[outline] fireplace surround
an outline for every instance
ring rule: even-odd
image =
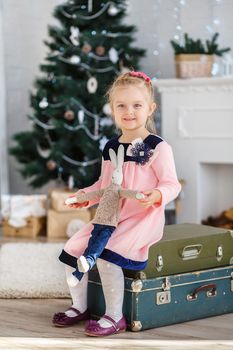
[[[172,146],[174,154],[178,177],[184,179],[186,183],[181,201],[181,209],[177,217],[177,223],[188,222],[199,223],[209,215],[217,215],[222,211],[233,207],[233,77],[214,77],[210,78],[180,79],[162,79],[153,81],[156,94],[160,94],[161,107],[161,136]]]

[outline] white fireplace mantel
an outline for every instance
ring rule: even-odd
[[[178,215],[177,222],[191,222],[200,223],[202,219],[206,219],[210,215],[218,215],[223,210],[233,207],[233,77],[217,77],[213,78],[179,79],[168,79],[154,80],[153,83],[156,89],[156,93],[160,93],[161,97],[161,111],[162,115],[161,128],[162,137],[172,146],[174,154],[178,177],[183,179],[187,182],[184,188],[184,197],[181,204],[182,208],[180,214]]]

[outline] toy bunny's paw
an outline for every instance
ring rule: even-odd
[[[79,282],[79,280],[73,275],[72,275],[67,278],[67,282],[70,287],[75,287]]]
[[[78,270],[81,272],[85,273],[86,272],[90,269],[90,267],[88,263],[86,258],[84,256],[80,256],[80,257],[77,261]]]
[[[65,204],[68,205],[72,204],[77,203],[77,198],[75,197],[70,197],[65,200]]]
[[[136,194],[136,198],[140,200],[140,199],[144,199],[145,197],[145,195],[143,193],[139,192]]]

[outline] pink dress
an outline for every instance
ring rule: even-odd
[[[154,189],[158,189],[162,195],[162,201],[159,205],[155,204],[147,208],[140,205],[138,201],[127,199],[121,199],[121,208],[118,226],[109,240],[100,258],[114,263],[124,268],[138,270],[144,269],[147,263],[149,247],[159,241],[163,235],[165,220],[165,205],[177,197],[181,189],[181,186],[177,178],[173,155],[171,147],[167,142],[157,135],[150,134],[143,141],[150,149],[154,150],[154,155],[150,161],[142,165],[137,162],[136,158],[128,155],[126,153],[130,143],[121,143],[118,141],[119,137],[115,137],[108,141],[103,151],[102,166],[101,174],[99,180],[92,185],[81,190],[87,192],[107,187],[111,182],[113,167],[109,155],[109,149],[112,148],[116,153],[120,144],[123,144],[125,151],[125,155],[123,167],[123,179],[122,188],[140,191],[144,191]],[[88,243],[93,226],[94,225],[90,222],[70,238],[67,242],[59,258],[64,263],[76,268],[77,264],[77,258],[82,255]],[[87,207],[90,207],[98,202],[90,201]]]

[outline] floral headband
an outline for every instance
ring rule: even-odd
[[[129,75],[132,76],[144,79],[146,82],[151,82],[150,76],[149,78],[144,72],[140,71],[131,71],[130,70]]]

